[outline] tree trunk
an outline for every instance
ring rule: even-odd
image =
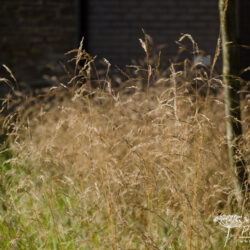
[[[227,140],[229,163],[235,178],[236,198],[241,205],[249,190],[248,179],[248,175],[244,159],[239,149],[241,143],[242,137],[241,112],[240,103],[240,95],[239,66],[238,47],[236,39],[236,0],[219,0],[220,19],[223,57],[223,72],[224,92],[225,104],[226,126]]]

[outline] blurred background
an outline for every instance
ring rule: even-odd
[[[121,67],[131,63],[131,59],[138,60],[145,56],[138,39],[143,37],[142,28],[152,37],[156,46],[160,46],[162,50],[162,58],[167,62],[174,59],[179,46],[175,43],[183,33],[191,34],[201,50],[205,51],[205,55],[214,55],[219,33],[219,16],[217,0],[188,0],[107,0],[70,0],[0,0],[1,5],[0,14],[0,49],[1,53],[0,64],[6,64],[13,72],[18,81],[27,83],[31,86],[40,87],[50,84],[52,75],[59,75],[63,73],[63,68],[60,64],[65,62],[65,52],[78,47],[82,36],[84,36],[84,47],[92,56],[105,57],[112,64]],[[238,40],[241,45],[250,45],[250,25],[249,18],[250,0],[240,0],[237,7],[238,21]],[[241,69],[250,65],[250,53],[246,46],[240,48],[240,59]],[[188,48],[193,49],[189,41]],[[249,73],[243,76],[249,79]],[[5,74],[1,67],[1,75]]]

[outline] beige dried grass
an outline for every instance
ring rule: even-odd
[[[173,64],[171,68],[171,77],[160,76],[159,62],[154,70],[150,63],[147,39],[145,34],[145,42],[141,41],[144,45],[147,56],[147,92],[140,91],[136,86],[133,94],[128,95],[126,85],[131,88],[128,81],[120,92],[111,89],[111,82],[106,89],[91,89],[88,69],[94,60],[84,52],[72,51],[77,53],[74,79],[76,88],[70,87],[62,92],[68,91],[63,101],[57,99],[57,93],[48,108],[41,104],[36,105],[22,113],[12,132],[12,148],[19,160],[49,174],[49,181],[57,183],[63,180],[76,188],[79,196],[86,209],[92,211],[86,219],[89,226],[89,232],[86,241],[91,241],[91,237],[97,234],[103,246],[110,246],[114,249],[132,248],[143,249],[157,249],[175,245],[176,237],[179,242],[177,248],[205,248],[212,245],[215,240],[215,227],[211,222],[217,213],[229,213],[232,208],[233,186],[230,171],[228,167],[225,141],[224,112],[223,102],[219,90],[216,96],[209,95],[204,98],[199,95],[199,89],[195,89],[193,83],[199,78],[209,87],[220,79],[206,79],[202,72],[185,64],[185,71],[176,72]],[[246,144],[242,150],[249,148],[249,132],[245,131]],[[94,228],[95,223],[106,230],[98,232]],[[83,55],[86,62],[83,67],[78,65]],[[150,88],[151,79],[155,79],[156,87]],[[50,91],[60,91],[60,87]],[[249,118],[245,111],[245,120]],[[103,81],[107,81],[107,75]]]

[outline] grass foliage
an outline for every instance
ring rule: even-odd
[[[151,39],[145,33],[145,40],[140,41],[146,53],[146,61],[140,66],[133,65],[121,71],[120,88],[113,88],[114,81],[110,72],[110,63],[104,59],[106,69],[103,74],[96,70],[93,58],[82,49],[82,42],[79,49],[69,52],[75,54],[73,61],[75,67],[73,71],[68,71],[68,81],[61,83],[39,95],[27,98],[14,91],[11,97],[6,99],[3,106],[16,108],[4,120],[4,127],[8,132],[9,151],[2,153],[0,173],[0,190],[1,194],[0,209],[0,249],[223,249],[226,232],[212,221],[219,214],[246,214],[247,204],[243,209],[235,206],[233,179],[228,163],[226,147],[224,113],[224,106],[221,77],[187,60],[182,63],[172,63],[168,69],[161,68],[159,57],[151,52]],[[242,151],[249,163],[249,104],[246,97],[243,103],[244,144]],[[239,230],[232,233],[227,245],[228,249],[241,249],[248,246],[238,241]],[[198,46],[193,42],[196,54]]]

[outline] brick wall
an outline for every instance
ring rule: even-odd
[[[153,0],[126,0],[91,0],[89,3],[89,48],[91,52],[102,57],[106,57],[111,63],[121,65],[130,63],[130,59],[136,59],[144,54],[139,43],[138,38],[143,37],[142,28],[152,37],[156,45],[163,44],[167,46],[164,53],[170,58],[176,54],[177,46],[175,42],[181,35],[181,33],[188,33],[192,35],[197,42],[200,48],[210,54],[214,53],[219,32],[218,1],[216,0]]]
[[[64,53],[76,46],[77,38],[77,27],[76,8],[75,1],[63,0],[1,0],[0,17],[0,49],[1,53],[0,60],[0,64],[5,64],[11,68],[17,78],[30,84],[38,84],[46,73],[50,74],[51,70],[60,71],[58,61],[64,57]]]
[[[143,37],[142,28],[152,37],[156,45],[163,44],[167,46],[163,51],[166,62],[175,55],[178,47],[175,43],[182,33],[190,33],[197,42],[200,48],[210,54],[214,53],[219,30],[219,20],[217,4],[217,0],[114,0],[89,0],[87,10],[85,4],[80,4],[80,0],[0,0],[1,7],[0,12],[0,53],[0,64],[5,64],[11,68],[19,81],[24,81],[30,84],[40,84],[45,74],[52,75],[54,70],[60,74],[61,68],[58,62],[63,59],[65,52],[78,46],[79,34],[86,34],[86,30],[80,32],[79,27],[87,28],[88,51],[93,55],[106,58],[113,64],[121,66],[130,63],[132,59],[138,59],[145,56],[137,38]],[[249,0],[241,0],[240,13],[240,29],[242,42],[249,45],[250,38],[249,25],[242,25],[248,21]],[[245,66],[249,61],[248,57],[244,56],[247,52],[241,51]],[[79,26],[79,20],[87,23]],[[80,11],[85,18],[79,18]]]
[[[250,1],[248,0],[242,0],[240,1],[239,10],[239,44],[242,45],[246,45],[249,47],[248,48],[241,46],[240,49],[240,68],[243,69],[250,66],[250,19],[249,21],[250,15],[249,13],[250,9]],[[250,80],[250,71],[248,71],[241,75],[244,79]]]

